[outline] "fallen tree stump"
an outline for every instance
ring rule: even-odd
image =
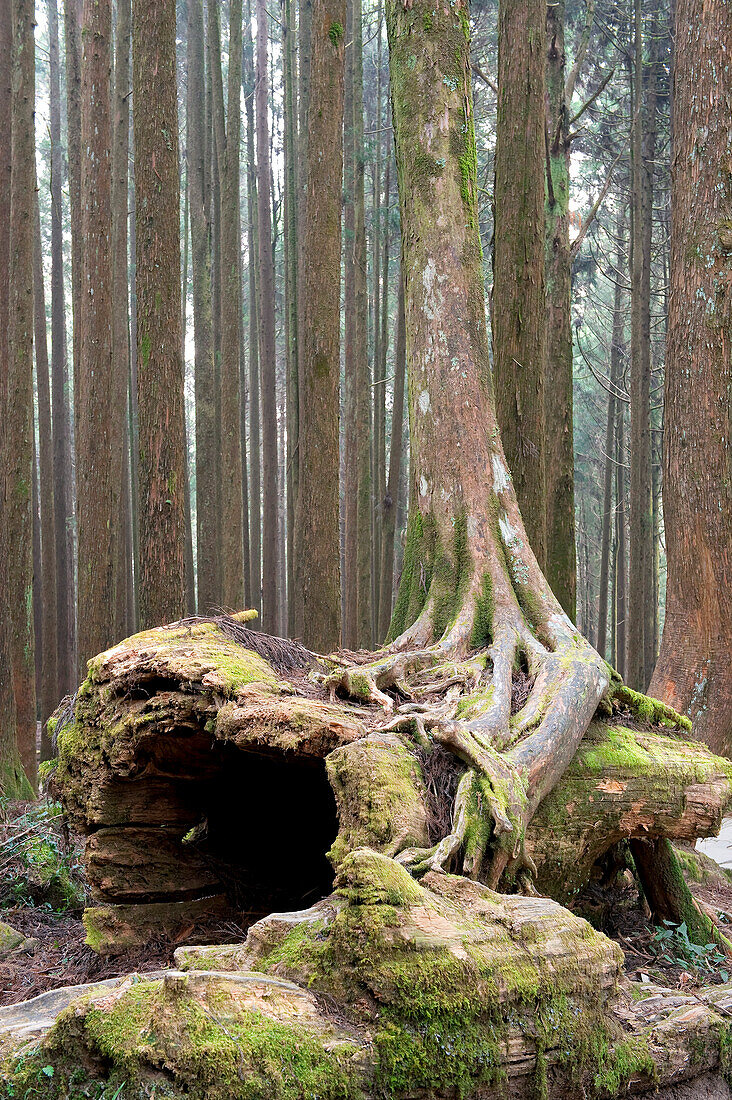
[[[84,915],[90,944],[103,953],[146,942],[153,924],[173,935],[210,917],[231,915],[250,924],[273,911],[303,908],[331,892],[334,868],[354,849],[365,846],[389,856],[439,840],[439,802],[448,812],[462,766],[443,751],[435,767],[408,733],[378,729],[384,719],[378,708],[328,702],[287,681],[270,663],[222,633],[215,622],[192,622],[136,635],[90,662],[89,674],[72,705],[57,713],[53,722],[59,761],[54,780],[74,828],[87,834],[86,867],[96,905]],[[716,833],[732,795],[732,764],[663,729],[628,728],[605,716],[592,724],[562,781],[540,805],[526,833],[526,847],[536,867],[539,890],[565,903],[586,884],[597,861],[621,839],[665,837],[685,841]]]

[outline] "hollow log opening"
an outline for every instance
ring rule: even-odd
[[[221,768],[206,781],[202,794],[202,837],[192,843],[218,874],[222,887],[242,924],[271,912],[304,909],[330,893],[333,887],[333,869],[326,856],[338,832],[336,806],[322,760],[293,757],[275,758],[238,750],[234,745],[219,745],[215,751]]]

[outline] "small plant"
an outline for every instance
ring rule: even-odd
[[[32,803],[18,803],[0,802],[0,838],[2,842],[2,855],[0,859],[0,907],[31,905],[62,912],[82,908],[85,900],[80,854],[76,846],[69,840],[60,804],[50,801],[40,800]]]
[[[664,927],[658,927],[652,938],[652,945],[659,959],[672,965],[694,970],[701,973],[718,975],[723,983],[729,981],[728,959],[715,942],[702,945],[692,942],[689,937],[686,922],[677,925],[669,921],[663,921]]]

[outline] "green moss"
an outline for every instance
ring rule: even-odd
[[[338,47],[338,46],[342,39],[344,34],[343,27],[339,22],[332,22],[329,31],[329,38],[334,47]]]
[[[184,981],[178,989],[167,988],[162,981],[138,981],[111,1002],[79,1009],[79,1001],[61,1016],[31,1060],[17,1059],[4,1078],[15,1086],[6,1095],[37,1095],[60,1098],[72,1095],[135,1097],[148,1096],[151,1079],[156,1097],[188,1097],[192,1100],[295,1100],[356,1100],[362,1096],[356,1045],[341,1041],[327,1050],[315,1032],[295,1022],[287,1024],[255,1010],[244,1008],[224,990],[209,989],[203,999],[190,993]],[[87,1066],[89,1091],[69,1093],[69,1065],[75,1060]],[[36,1085],[30,1094],[16,1091],[27,1083]]]
[[[493,585],[490,573],[486,571],[481,580],[481,589],[477,600],[470,646],[477,649],[487,647],[492,641],[494,609]]]
[[[691,733],[692,725],[690,718],[680,714],[665,703],[633,690],[621,682],[615,681],[611,687],[611,697],[626,707],[640,720],[656,725],[680,729]]]
[[[410,508],[406,534],[402,573],[388,637],[391,641],[413,623],[421,611],[427,598],[429,585],[424,558],[424,528],[421,513],[415,508]]]

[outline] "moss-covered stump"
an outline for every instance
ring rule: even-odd
[[[306,912],[270,916],[253,927],[244,946],[179,949],[174,971],[52,994],[54,1005],[33,1002],[0,1011],[0,1040],[6,1096],[140,1098],[208,1100],[385,1100],[403,1098],[481,1100],[621,1096],[630,1091],[671,1099],[670,1086],[696,1077],[716,1088],[727,1048],[732,988],[718,987],[698,999],[664,990],[622,987],[619,949],[585,922],[548,899],[501,896],[465,878],[429,873],[420,885],[394,860],[361,848],[344,858],[333,894]]]
[[[393,857],[437,843],[449,828],[455,790],[464,765],[438,745],[423,742],[406,728],[388,730],[381,710],[329,701],[300,670],[293,685],[277,667],[276,640],[248,635],[270,660],[227,635],[220,621],[191,621],[135,635],[94,659],[73,703],[59,710],[52,721],[58,756],[54,781],[73,827],[87,834],[86,867],[95,905],[85,915],[89,943],[102,952],[121,951],[163,931],[171,936],[229,917],[249,926],[270,912],[303,909],[332,891],[333,872],[354,849],[365,846]],[[526,833],[526,848],[536,864],[538,888],[564,902],[589,879],[594,863],[618,840],[664,836],[685,842],[717,831],[722,814],[732,799],[732,766],[697,743],[688,743],[668,730],[662,713],[655,727],[629,729],[608,718],[593,722],[563,779],[539,807]],[[501,888],[513,888],[508,875]]]

